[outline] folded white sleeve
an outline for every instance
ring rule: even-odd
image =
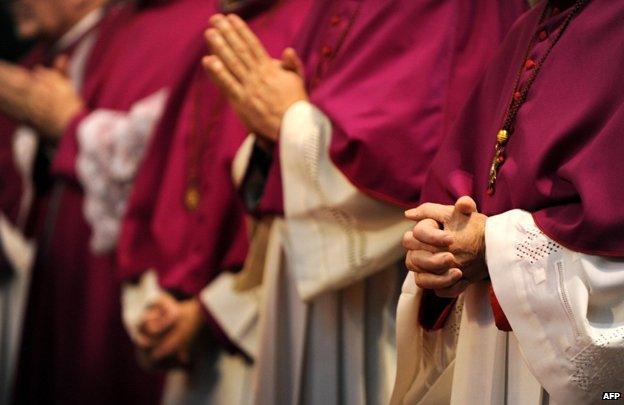
[[[235,274],[226,272],[220,275],[206,287],[202,291],[199,296],[202,303],[218,323],[230,340],[249,356],[255,359],[257,352],[257,340],[259,316],[259,307],[261,299],[261,286],[245,291],[237,291],[235,287]]]
[[[624,259],[593,256],[572,251],[551,240],[537,228],[530,213],[518,209],[488,218],[486,225],[486,257],[493,286],[498,300],[512,327],[527,365],[541,385],[548,391],[552,402],[559,404],[580,404],[600,402],[604,392],[621,392],[624,386]]]
[[[412,226],[404,218],[402,209],[369,197],[356,188],[330,160],[329,149],[332,133],[332,123],[320,110],[308,102],[300,101],[291,106],[283,118],[280,139],[280,158],[286,223],[284,239],[288,265],[297,284],[298,291],[304,300],[309,300],[321,293],[346,287],[384,268],[400,259],[403,253],[400,243],[403,233]]]

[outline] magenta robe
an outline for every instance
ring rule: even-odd
[[[538,61],[544,55],[566,15],[562,13],[548,18],[540,25],[540,16],[549,3],[563,11],[575,2],[570,0],[546,1],[524,16],[516,23],[462,111],[456,124],[449,132],[432,165],[423,190],[422,202],[450,204],[464,194],[474,198],[480,211],[489,216],[520,208],[531,213],[538,227],[550,238],[569,249],[587,254],[624,257],[624,219],[621,207],[624,202],[619,174],[624,173],[624,164],[620,158],[620,133],[624,123],[624,96],[619,87],[621,73],[624,68],[624,54],[620,51],[624,33],[624,5],[606,0],[592,0],[574,19],[546,60],[517,116],[516,124],[505,151],[505,161],[498,174],[494,196],[486,192],[496,137],[514,92],[514,85],[520,68],[520,85],[524,87],[531,73],[524,57],[533,38],[527,59]],[[422,307],[420,321],[426,329],[442,327],[452,301],[437,298],[429,291]],[[499,330],[512,330],[491,290],[491,303]]]
[[[13,135],[17,127],[15,123],[7,117],[0,114],[0,173],[2,173],[0,180],[0,210],[11,222],[15,222],[18,216],[22,186],[20,176],[16,168],[13,155]]]
[[[91,110],[102,108],[126,111],[136,102],[166,86],[170,87],[178,80],[182,66],[188,66],[195,53],[189,53],[189,48],[203,41],[203,31],[213,10],[206,0],[176,0],[148,7],[139,12],[128,6],[102,23],[98,40],[88,63],[83,93],[88,108],[75,119],[60,143],[54,159],[52,172],[54,181],[51,200],[58,199],[57,213],[40,206],[36,218],[40,249],[35,271],[26,321],[16,393],[16,403],[110,404],[114,403],[153,404],[158,402],[161,388],[158,376],[143,374],[136,364],[133,347],[121,324],[120,287],[117,277],[115,253],[95,255],[89,251],[90,228],[83,215],[83,190],[76,177],[76,157],[78,150],[76,127]]]
[[[137,178],[121,233],[118,253],[123,281],[136,278],[147,269],[153,268],[157,270],[161,287],[188,296],[196,295],[223,269],[235,270],[241,268],[247,253],[247,231],[244,221],[244,212],[232,181],[231,166],[234,157],[247,132],[224,97],[210,80],[198,63],[195,68],[190,70],[170,98],[166,115],[152,142],[151,148]],[[272,56],[277,57],[294,40],[311,0],[289,0],[280,2],[252,1],[240,12]],[[197,166],[200,203],[197,209],[189,209],[185,204],[185,194],[192,180],[189,165]],[[198,52],[198,56],[206,54],[207,50],[203,47]]]
[[[579,252],[608,256],[624,256],[624,197],[620,176],[624,171],[621,136],[624,125],[624,95],[621,77],[624,70],[624,53],[621,45],[624,38],[624,4],[607,0],[592,0],[571,23],[547,59],[517,116],[516,127],[506,148],[506,160],[498,175],[495,194],[491,197],[486,193],[488,174],[494,150],[495,139],[513,92],[513,86],[531,38],[539,37],[529,55],[537,60],[542,46],[553,38],[552,21],[547,20],[544,25],[538,26],[539,17],[547,1],[526,15],[516,24],[465,107],[455,127],[450,131],[433,164],[424,189],[422,201],[450,203],[462,195],[470,195],[476,200],[479,210],[488,215],[495,215],[514,209],[521,209],[531,212],[536,223],[545,234],[562,245]],[[561,0],[554,3],[562,7],[574,2]]]
[[[455,118],[460,107],[474,85],[478,76],[513,22],[527,7],[525,0],[497,1],[432,0],[428,1],[376,1],[370,0],[338,1],[316,1],[296,47],[306,67],[306,77],[311,101],[330,118],[333,125],[330,153],[333,162],[355,187],[373,198],[406,207],[417,204],[426,171],[441,141],[444,130]],[[279,161],[276,148],[270,174],[256,215],[283,213]]]

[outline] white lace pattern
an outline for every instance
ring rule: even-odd
[[[111,251],[116,245],[120,227],[120,222],[123,217],[135,176],[154,128],[162,114],[167,97],[167,90],[163,89],[134,104],[129,112],[106,110],[95,110],[79,124],[78,132],[79,151],[76,164],[77,175],[85,191],[83,210],[86,219],[93,229],[90,244],[93,253],[102,254]]]

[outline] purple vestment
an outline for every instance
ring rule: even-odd
[[[446,138],[432,166],[424,188],[422,200],[450,204],[459,196],[470,195],[476,200],[479,210],[487,215],[495,215],[514,209],[521,209],[531,212],[537,224],[546,235],[572,250],[595,255],[624,256],[624,199],[620,176],[624,171],[624,162],[620,157],[620,135],[624,122],[624,92],[620,90],[624,59],[621,43],[624,38],[624,4],[607,0],[592,0],[571,23],[546,60],[518,114],[515,129],[506,148],[506,160],[498,175],[495,195],[486,195],[488,175],[497,134],[514,91],[513,87],[520,67],[531,68],[523,59],[532,38],[537,38],[527,57],[538,60],[543,51],[542,47],[554,38],[552,27],[559,27],[555,20],[564,16],[551,17],[538,27],[540,15],[549,2],[544,2],[522,18],[515,26],[467,103],[456,124]],[[568,5],[574,2],[558,1],[558,6]]]
[[[120,302],[120,284],[118,280],[115,252],[99,255],[93,254],[89,247],[91,229],[83,215],[84,191],[76,176],[76,159],[78,151],[77,126],[92,110],[105,109],[126,112],[134,103],[179,80],[182,68],[189,65],[188,58],[197,56],[192,50],[203,41],[203,31],[213,10],[207,0],[176,0],[157,4],[138,10],[129,5],[110,13],[100,25],[98,38],[87,63],[82,93],[86,106],[85,111],[75,118],[60,142],[53,161],[53,189],[50,206],[36,202],[34,215],[39,243],[39,257],[35,267],[25,327],[16,395],[17,403],[110,404],[151,404],[159,402],[160,388],[157,378],[140,372],[135,360],[134,349],[122,325]],[[50,196],[39,196],[39,202]]]
[[[401,206],[414,205],[418,202],[426,171],[440,143],[444,130],[453,120],[487,62],[513,22],[528,6],[521,0],[500,2],[451,0],[445,1],[375,1],[371,0],[343,1],[316,1],[296,48],[306,66],[306,77],[311,101],[330,118],[333,128],[330,156],[334,163],[351,182],[369,196]],[[279,160],[275,157],[257,214],[283,213]]]
[[[231,164],[235,154],[247,133],[224,97],[210,80],[200,64],[200,58],[208,51],[203,47],[197,51],[197,61],[169,101],[170,106],[152,142],[151,149],[137,179],[120,238],[119,255],[122,280],[135,278],[147,269],[153,268],[158,271],[160,286],[189,295],[195,295],[213,279],[222,269],[241,268],[247,252],[247,239],[242,206],[238,199],[231,175]],[[250,27],[261,40],[272,56],[279,57],[284,49],[290,45],[309,6],[310,0],[287,0],[269,6],[264,0],[255,11],[251,1],[243,10]],[[190,186],[198,188],[199,206],[195,209],[189,209],[185,196]],[[193,170],[198,172],[197,179],[193,179]]]

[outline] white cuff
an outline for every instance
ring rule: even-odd
[[[552,400],[557,403],[580,404],[598,402],[602,393],[624,387],[624,299],[624,261],[586,255],[566,249],[547,237],[538,229],[529,213],[517,209],[488,219],[486,225],[486,258],[493,287],[499,302],[512,327],[528,367],[539,382],[549,393]]]
[[[235,275],[231,273],[223,273],[199,293],[200,300],[231,341],[254,359],[258,350],[257,345],[258,323],[261,287],[242,292],[235,290]]]
[[[332,123],[321,111],[307,101],[301,101],[293,104],[284,116],[280,138],[280,153],[285,212],[284,243],[288,265],[303,300],[309,300],[326,291],[335,290],[348,286],[396,262],[403,253],[400,244],[401,235],[412,226],[403,216],[403,210],[371,198],[359,191],[332,162],[329,155],[329,149],[332,133]]]
[[[164,292],[159,285],[157,275],[155,271],[151,270],[143,274],[138,283],[134,284],[126,283],[122,285],[121,301],[122,307],[122,316],[125,328],[129,335],[134,341],[138,334],[138,330],[143,315],[149,306],[153,304]]]

